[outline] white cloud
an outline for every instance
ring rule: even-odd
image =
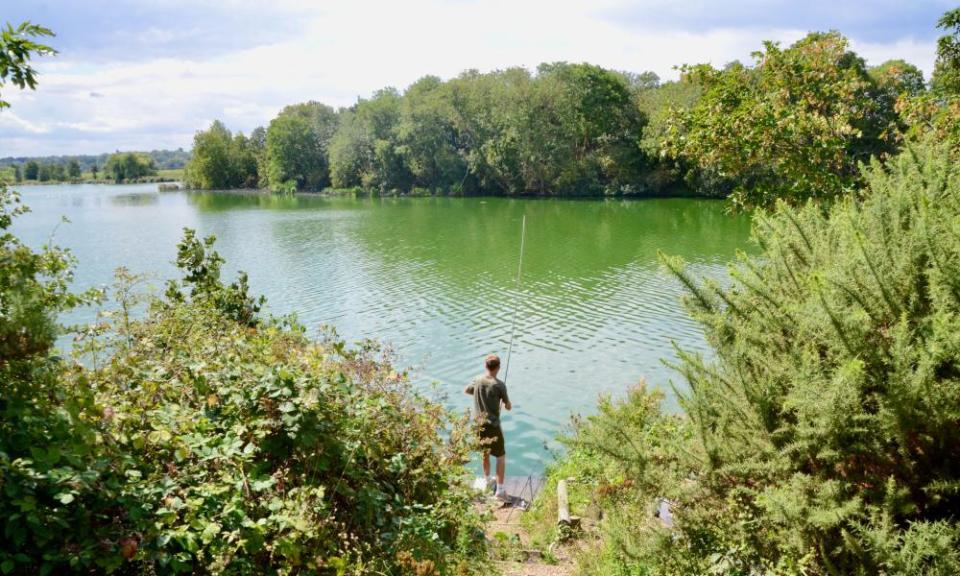
[[[199,53],[188,59],[159,58],[142,62],[84,63],[64,53],[55,60],[39,61],[40,83],[37,94],[4,91],[17,112],[0,111],[0,156],[66,153],[96,153],[117,148],[151,148],[190,147],[193,132],[219,117],[232,128],[247,131],[264,124],[284,105],[311,99],[342,107],[385,86],[405,87],[426,73],[448,78],[472,67],[485,71],[513,66],[533,67],[544,61],[585,61],[611,68],[635,71],[653,70],[664,79],[676,78],[676,64],[708,62],[719,66],[735,59],[746,61],[766,38],[789,43],[805,34],[805,30],[740,27],[693,32],[646,25],[636,18],[626,27],[606,16],[624,3],[614,0],[588,2],[533,0],[458,1],[410,0],[403,2],[360,1],[303,3],[296,8],[311,15],[302,32],[275,43],[209,56]],[[854,37],[853,46],[873,64],[897,56],[916,63],[929,74],[933,60],[933,43],[896,38],[889,43],[859,42]],[[173,32],[148,28],[144,32],[168,38]]]
[[[925,78],[929,81],[933,69],[936,56],[936,41],[922,41],[911,38],[900,39],[889,43],[881,43],[860,41],[855,38],[851,40],[851,48],[867,60],[868,64],[875,65],[891,59],[902,59],[919,67],[924,73]]]
[[[0,129],[7,130],[20,130],[29,134],[42,134],[50,132],[51,129],[49,124],[37,123],[26,120],[22,118],[12,111],[8,109],[0,113]]]

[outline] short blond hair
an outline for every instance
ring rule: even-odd
[[[501,362],[499,357],[495,354],[489,354],[485,359],[485,367],[489,370],[494,370],[500,367]]]

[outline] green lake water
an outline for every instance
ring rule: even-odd
[[[13,230],[34,247],[52,238],[79,257],[75,288],[109,284],[118,265],[152,275],[155,287],[174,274],[175,247],[184,226],[218,236],[217,249],[227,260],[228,279],[236,269],[248,271],[253,292],[266,295],[270,312],[293,313],[310,329],[332,324],[347,341],[376,337],[396,350],[401,365],[412,367],[413,381],[454,408],[465,409],[472,400],[461,392],[468,379],[482,371],[482,357],[491,352],[506,354],[513,311],[517,309],[517,330],[507,384],[515,409],[502,418],[508,453],[508,475],[539,473],[551,458],[555,435],[566,427],[572,413],[590,414],[600,393],[619,393],[645,377],[650,385],[669,389],[671,380],[682,387],[679,377],[661,362],[674,356],[671,342],[709,355],[701,330],[681,306],[681,288],[657,263],[657,249],[686,258],[695,273],[723,278],[737,248],[748,248],[749,217],[727,215],[724,202],[688,199],[616,200],[560,200],[477,198],[356,199],[221,193],[157,192],[156,184],[123,186],[88,185],[24,187],[21,193],[32,211],[18,221]],[[521,289],[514,289],[523,214],[528,222]],[[71,321],[93,319],[93,310],[73,314]]]

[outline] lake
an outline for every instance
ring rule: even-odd
[[[109,284],[117,266],[150,274],[156,287],[176,273],[173,262],[183,226],[217,236],[217,249],[226,259],[226,280],[238,269],[248,272],[253,292],[266,295],[271,313],[294,313],[312,331],[331,324],[348,342],[372,337],[391,345],[418,385],[456,409],[467,408],[472,400],[461,392],[468,379],[482,371],[482,357],[491,352],[506,354],[514,311],[517,328],[507,383],[515,409],[503,417],[508,475],[540,473],[556,448],[553,438],[568,424],[571,413],[590,414],[600,393],[619,393],[644,378],[650,385],[669,389],[670,381],[683,385],[662,360],[674,358],[672,341],[689,350],[710,354],[701,330],[681,306],[681,286],[658,265],[657,249],[686,258],[695,273],[723,279],[736,250],[748,248],[749,216],[727,214],[724,202],[690,199],[608,200],[563,200],[484,198],[334,198],[233,193],[157,192],[157,184],[137,185],[63,185],[23,187],[23,198],[33,211],[16,223],[13,230],[34,247],[52,239],[77,255],[76,289]],[[515,286],[523,215],[527,226],[521,288]],[[91,320],[95,311],[85,309],[67,320]]]

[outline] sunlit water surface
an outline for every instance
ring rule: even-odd
[[[109,284],[117,266],[152,275],[156,286],[175,274],[175,247],[184,226],[217,236],[217,250],[226,258],[229,277],[238,269],[248,272],[253,292],[266,295],[270,312],[295,314],[311,331],[330,324],[348,341],[374,337],[394,347],[403,365],[412,367],[415,382],[459,410],[471,403],[461,388],[482,369],[482,358],[489,352],[506,353],[514,310],[518,324],[507,382],[515,409],[503,418],[510,476],[538,473],[551,458],[556,434],[564,429],[572,413],[590,414],[600,393],[620,393],[643,378],[658,388],[684,384],[661,360],[675,358],[672,344],[710,354],[701,330],[682,307],[680,285],[658,265],[657,250],[684,257],[696,273],[723,279],[736,249],[748,247],[749,217],[728,215],[723,202],[686,199],[661,199],[636,201],[473,198],[364,199],[217,193],[159,192],[155,184],[123,186],[87,185],[26,187],[21,191],[32,212],[20,219],[13,229],[34,247],[51,239],[78,256],[76,289]],[[528,220],[521,289],[515,289],[522,215]],[[86,309],[68,320],[91,320],[95,312]]]

